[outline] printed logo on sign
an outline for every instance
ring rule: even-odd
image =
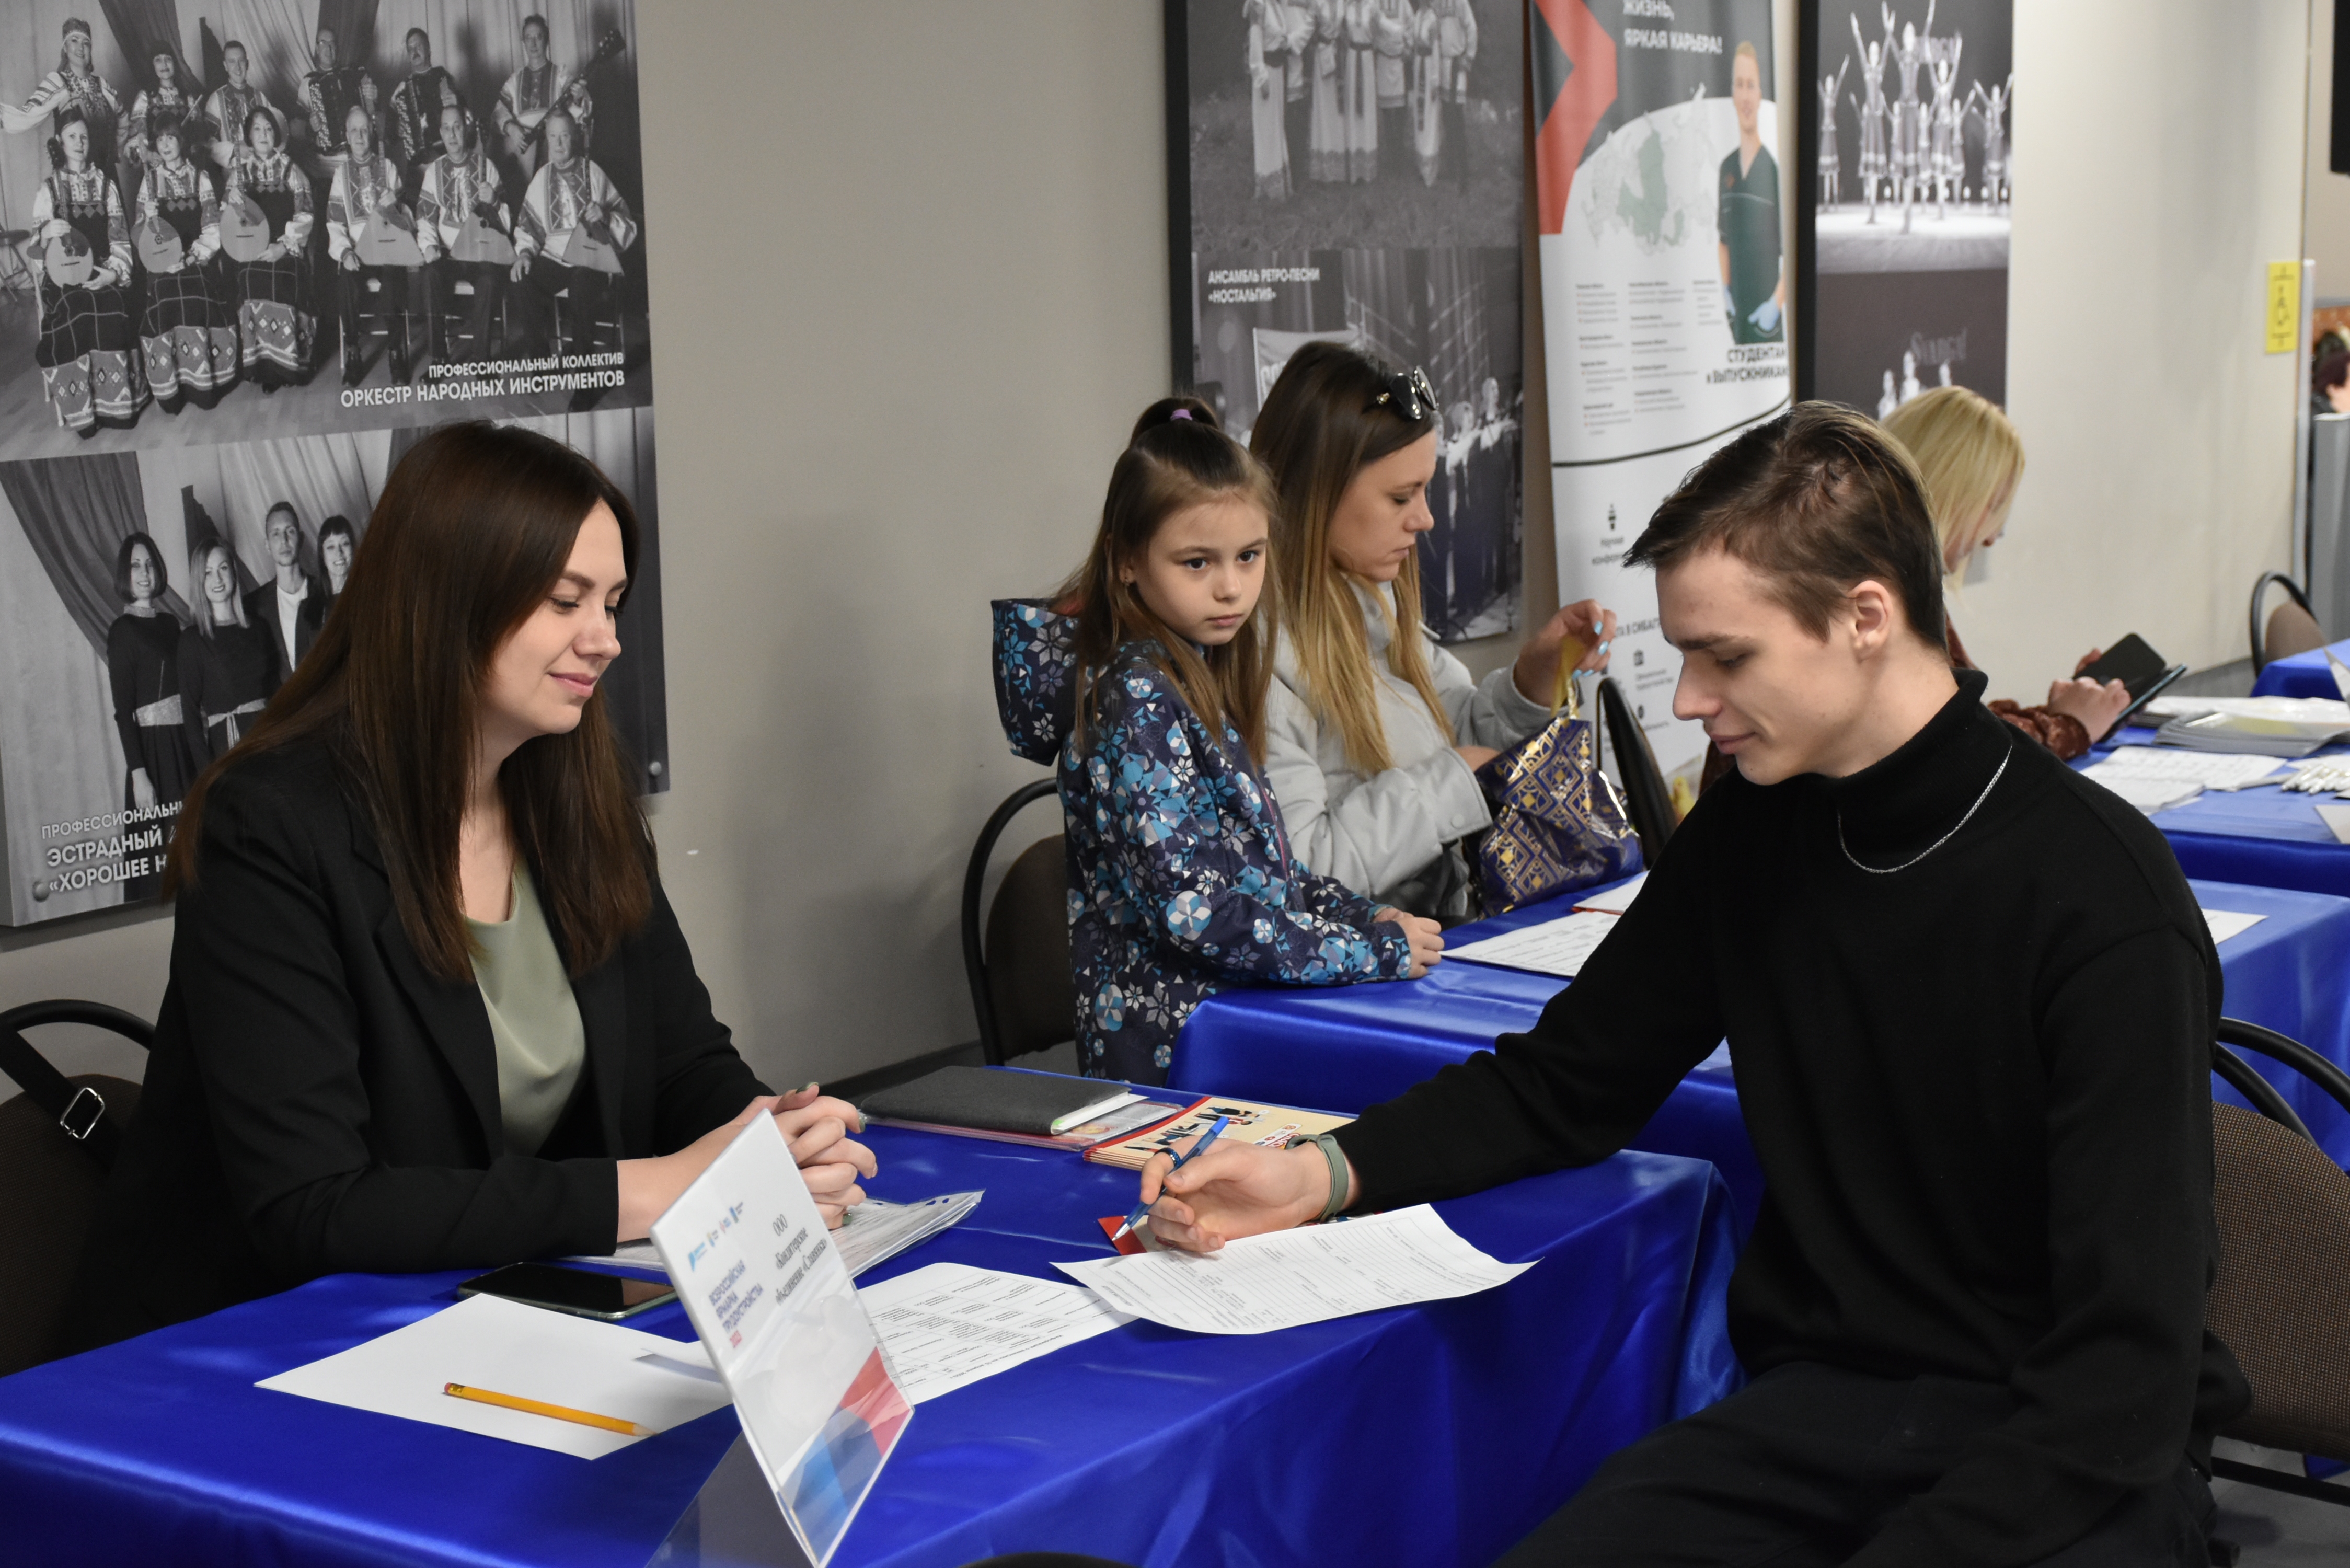
[[[688,1264],[690,1272],[696,1269],[700,1261],[712,1251],[721,1235],[731,1229],[733,1222],[740,1218],[745,1206],[738,1202],[726,1210],[722,1216],[717,1227],[709,1232],[703,1241],[696,1243],[688,1252]]]

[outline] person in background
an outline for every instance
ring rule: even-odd
[[[63,24],[57,67],[46,75],[21,106],[0,104],[0,125],[13,134],[36,130],[46,116],[52,137],[62,134],[68,110],[78,110],[90,140],[90,160],[95,168],[111,172],[117,161],[117,126],[125,110],[121,95],[95,70],[91,25],[79,17],[68,17]]]
[[[315,222],[309,177],[283,148],[283,121],[265,102],[250,109],[241,127],[244,145],[231,167],[230,198],[251,202],[264,216],[271,238],[256,257],[237,265],[235,275],[243,371],[270,395],[280,386],[308,378],[317,321],[307,300],[308,249]]]
[[[1269,648],[1262,600],[1274,493],[1269,478],[1199,400],[1173,397],[1146,409],[1113,472],[1100,525],[1086,563],[1046,605],[1000,605],[997,685],[1006,732],[1023,755],[1055,757],[1066,824],[1078,1055],[1086,1075],[1156,1085],[1167,1082],[1188,1016],[1204,999],[1234,983],[1327,985],[1419,975],[1441,954],[1437,925],[1367,899],[1299,863],[1261,771]]]
[[[239,597],[236,560],[226,544],[215,537],[199,544],[191,553],[190,574],[195,588],[194,625],[180,632],[178,669],[183,721],[192,758],[200,770],[235,747],[286,678],[276,639],[265,625],[247,617],[246,601]]]
[[[511,278],[509,268],[492,262],[459,259],[451,252],[469,221],[477,218],[484,228],[512,238],[513,222],[496,166],[482,145],[473,119],[461,104],[452,103],[442,109],[441,153],[424,171],[416,201],[417,235],[434,287],[442,301],[454,303],[460,282],[471,287],[470,347],[463,357],[454,353],[446,338],[433,343],[432,351],[443,362],[487,358],[490,327]],[[436,309],[433,318],[437,331],[442,311]]]
[[[628,497],[574,450],[531,431],[473,422],[439,428],[411,449],[386,480],[344,597],[312,655],[234,754],[201,777],[184,806],[167,878],[178,900],[169,976],[138,1116],[126,1132],[93,1223],[112,1244],[88,1249],[69,1319],[86,1344],[105,1343],[340,1271],[390,1272],[467,1269],[612,1249],[640,1236],[753,1117],[774,1116],[819,1208],[837,1224],[876,1168],[853,1107],[806,1088],[778,1098],[761,1084],[718,1021],[658,876],[654,841],[622,761],[601,691],[638,556],[638,526]]]
[[[160,406],[175,415],[187,401],[210,409],[238,378],[239,361],[236,314],[220,244],[221,203],[212,170],[190,156],[191,144],[202,132],[162,115],[151,121],[149,153],[137,200],[139,220],[168,223],[181,241],[182,261],[174,272],[148,272],[140,332],[147,383]]]
[[[250,80],[249,51],[242,42],[232,40],[223,46],[222,55],[226,80],[205,99],[203,113],[216,140],[209,150],[224,179],[230,174],[239,151],[246,145],[244,132],[249,118],[256,109],[268,110],[273,121],[276,147],[286,145],[286,122],[260,88]]]
[[[2002,410],[1970,389],[1952,386],[1931,389],[1899,407],[1883,426],[1912,455],[1921,474],[1946,572],[1946,586],[1955,587],[1975,550],[1993,545],[2003,532],[2024,467],[2025,453],[2019,435]],[[2074,679],[2053,681],[2044,704],[2027,708],[2005,699],[1991,702],[1991,709],[2042,742],[2062,759],[2078,758],[2110,730],[2130,699],[2120,680],[2100,683],[2079,676],[2103,654],[2094,647],[2077,661]],[[1953,623],[1948,631],[1953,667],[1975,670]]]
[[[1284,116],[1284,155],[1292,192],[1303,186],[1309,175],[1312,103],[1311,78],[1313,40],[1316,26],[1314,0],[1283,0],[1280,8],[1283,27]]]
[[[1343,19],[1343,38],[1338,48],[1340,99],[1346,124],[1347,178],[1351,182],[1373,182],[1378,178],[1381,127],[1379,111],[1378,56],[1373,45],[1372,8],[1377,0],[1330,0]]]
[[[1344,183],[1347,179],[1347,136],[1340,64],[1345,35],[1345,0],[1305,0],[1313,25],[1311,49],[1311,114],[1307,138],[1307,175],[1313,182]]]
[[[430,37],[421,27],[411,27],[404,40],[411,73],[393,88],[390,102],[391,146],[402,170],[402,199],[413,203],[427,169],[449,150],[443,140],[444,111],[452,107],[463,111],[462,96],[448,70],[432,63]]]
[[[1471,175],[1468,119],[1466,114],[1469,82],[1479,47],[1478,26],[1472,0],[1430,0],[1428,14],[1435,23],[1431,65],[1437,69],[1436,87],[1441,161],[1461,192],[1468,191]]]
[[[296,669],[309,650],[315,631],[324,621],[323,594],[301,563],[303,535],[295,508],[282,500],[270,508],[264,524],[266,545],[275,569],[272,580],[256,586],[244,596],[244,607],[247,622],[269,629],[283,678]]]
[[[1417,14],[1410,0],[1357,0],[1365,10],[1374,59],[1373,79],[1378,122],[1378,174],[1384,180],[1410,181],[1416,179],[1415,149],[1406,61],[1410,49]]]
[[[45,245],[71,234],[88,249],[94,264],[90,275],[78,286],[61,287],[42,269],[38,280],[41,314],[35,358],[42,373],[44,392],[60,425],[87,439],[103,423],[125,427],[134,424],[149,396],[130,313],[132,262],[128,223],[117,183],[97,158],[94,134],[78,106],[68,106],[61,113],[59,130],[47,144],[52,171],[35,190],[31,216],[33,238]]]
[[[114,587],[123,609],[108,629],[106,657],[114,718],[126,764],[124,810],[144,812],[181,803],[196,773],[184,724],[178,667],[182,627],[167,604],[169,581],[161,553],[148,535],[136,531],[126,537],[117,552]],[[124,894],[127,903],[151,898],[160,887],[160,872],[126,881]]]
[[[144,171],[157,161],[155,140],[158,128],[166,121],[182,130],[184,152],[191,139],[197,146],[209,143],[212,132],[202,126],[200,85],[182,82],[176,55],[169,48],[157,48],[150,58],[154,87],[138,92],[126,122],[123,152],[132,185],[144,184]],[[192,128],[186,124],[193,117],[199,123]]]
[[[319,524],[317,548],[326,580],[322,591],[314,591],[306,606],[312,618],[312,641],[344,591],[357,551],[356,531],[348,519],[341,514],[331,514]]]
[[[369,224],[386,223],[415,233],[415,218],[400,200],[400,172],[391,159],[375,151],[372,118],[356,103],[346,113],[343,163],[334,171],[327,208],[328,251],[338,270],[343,378],[347,385],[356,385],[365,370],[360,348],[361,306],[373,293],[380,309],[397,318],[390,350],[390,373],[395,382],[407,382],[421,363],[428,348],[422,331],[430,317],[423,265],[371,265],[361,262],[354,231]]]
[[[623,253],[634,244],[639,232],[628,203],[601,168],[589,160],[569,111],[557,108],[543,122],[548,161],[531,180],[515,223],[515,260],[510,272],[526,353],[548,353],[554,338],[556,296],[568,289],[577,346],[585,347],[585,324],[610,315],[616,275],[565,260],[575,232],[579,230]]]
[[[1158,1241],[1191,1251],[1359,1209],[1394,1210],[1603,1159],[1632,1140],[1687,1072],[1726,1039],[1767,1194],[1728,1289],[1728,1335],[1749,1379],[1743,1389],[1618,1451],[1563,1509],[1500,1559],[1500,1568],[1847,1564],[1849,1568],[2204,1568],[2215,1511],[2207,1483],[2213,1436],[2250,1402],[2241,1370],[2204,1321],[2217,1257],[2210,1060],[2223,978],[2207,925],[2168,843],[2147,819],[1985,711],[1981,672],[1952,670],[1942,640],[1941,561],[1915,466],[1880,428],[1851,410],[1807,402],[1726,442],[1661,504],[1628,556],[1654,568],[1663,635],[1685,655],[1673,705],[1733,755],[1736,771],[1682,821],[1627,913],[1536,1022],[1330,1134],[1278,1150],[1228,1138],[1171,1175],[1159,1158],[1141,1176]]]
[[[363,67],[340,65],[338,39],[333,28],[321,26],[316,32],[313,67],[304,78],[300,96],[320,176],[331,179],[348,156],[347,133],[354,109],[366,115],[369,131],[369,145],[372,147],[380,91]]]
[[[1259,199],[1281,201],[1292,194],[1293,180],[1285,124],[1285,75],[1284,67],[1287,33],[1287,9],[1280,0],[1244,0],[1245,47],[1244,64],[1250,92],[1253,193]]]
[[[2350,349],[2337,346],[2330,334],[2328,338],[2320,340],[2325,351],[2313,365],[2311,408],[2313,415],[2350,414]]]
[[[581,71],[556,67],[549,54],[549,28],[545,17],[535,14],[525,17],[519,29],[524,62],[502,85],[494,111],[494,122],[514,163],[518,182],[526,186],[548,152],[543,137],[546,118],[557,108],[568,111],[577,149],[583,156],[592,142],[594,105]]]
[[[1425,496],[1439,462],[1436,402],[1424,372],[1397,373],[1341,345],[1313,341],[1296,350],[1267,397],[1252,433],[1252,452],[1274,476],[1280,493],[1272,559],[1280,624],[1265,719],[1265,774],[1302,862],[1388,906],[1449,921],[1469,917],[1471,886],[1459,840],[1491,825],[1491,811],[1474,770],[1547,723],[1561,656],[1580,670],[1605,670],[1616,617],[1588,599],[1565,607],[1526,640],[1514,662],[1478,681],[1423,628],[1418,539],[1434,525]]]

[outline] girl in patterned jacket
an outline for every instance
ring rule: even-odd
[[[1258,615],[1274,495],[1269,477],[1197,400],[1168,399],[1146,410],[1114,470],[1099,531],[1087,563],[1047,607],[1000,606],[999,679],[1007,729],[1025,755],[1055,747],[1066,828],[1078,1056],[1087,1075],[1154,1085],[1167,1081],[1179,1033],[1194,1007],[1226,985],[1253,981],[1320,986],[1420,975],[1441,953],[1438,925],[1374,903],[1296,863],[1260,770],[1271,635]]]

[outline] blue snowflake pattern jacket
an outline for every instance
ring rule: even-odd
[[[1099,711],[1082,747],[1070,746],[1078,677],[1073,663],[1074,622],[1038,603],[1002,600],[995,605],[998,705],[1008,740],[1021,756],[1056,763],[1066,832],[1072,957],[1077,997],[1076,1042],[1084,1073],[1153,1085],[1167,1081],[1180,1030],[1201,1002],[1234,982],[1328,985],[1407,975],[1409,944],[1397,924],[1373,925],[1376,904],[1295,863],[1275,805],[1234,730],[1213,736],[1158,663],[1156,643],[1129,643],[1098,679]]]

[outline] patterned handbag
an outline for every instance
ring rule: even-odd
[[[1643,866],[1639,842],[1617,789],[1598,766],[1596,727],[1580,716],[1569,659],[1562,657],[1551,721],[1537,734],[1501,753],[1476,771],[1493,812],[1493,824],[1478,848],[1479,881],[1485,914],[1497,914],[1544,898],[1630,876]]]

